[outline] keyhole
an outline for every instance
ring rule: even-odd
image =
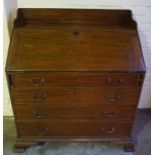
[[[76,36],[80,34],[78,33],[80,32],[76,31],[72,33]]]

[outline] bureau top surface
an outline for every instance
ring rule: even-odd
[[[14,27],[11,39],[9,51],[6,68],[7,71],[123,71],[128,72],[145,71],[145,67],[137,31],[136,28],[136,23],[132,19],[131,12],[126,10],[96,10],[66,9],[19,9],[17,18],[15,21]]]

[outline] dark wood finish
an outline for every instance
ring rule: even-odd
[[[58,106],[59,105],[38,105],[30,104],[30,105],[23,106],[25,105],[18,105],[14,106],[14,108],[16,116],[17,121],[21,121],[38,120],[48,121],[52,119],[93,119],[112,120],[118,121],[122,120],[126,120],[133,121],[135,109],[135,107],[129,106],[111,106],[95,105],[80,105],[82,106],[68,105],[68,106],[63,104]]]
[[[9,71],[15,70],[24,71],[73,71],[94,71],[92,70],[101,71],[138,71],[144,71],[144,67],[142,61],[139,57],[139,50],[134,47],[137,42],[136,37],[136,33],[128,31],[116,31],[115,33],[111,31],[104,31],[102,27],[100,28],[94,27],[89,30],[85,28],[87,30],[78,30],[81,28],[76,28],[69,27],[68,30],[51,30],[47,31],[35,28],[36,29],[31,29],[24,27],[25,28],[15,29],[13,33],[13,39],[10,45],[12,52],[9,58],[7,67]],[[77,36],[74,33],[74,31],[79,31]],[[109,59],[111,59],[111,63],[107,63]],[[115,53],[115,57],[112,57],[113,53]],[[16,42],[20,42],[20,44],[16,44]],[[44,57],[40,56],[44,53]],[[104,40],[104,46],[102,45]],[[113,38],[118,38],[114,40]],[[104,51],[109,51],[108,53]],[[61,35],[58,34],[61,32]],[[22,51],[22,54],[19,53]],[[72,46],[69,45],[72,44]]]
[[[36,103],[34,104],[41,103],[60,104],[64,103],[65,104],[83,104],[87,103],[96,104],[98,103],[103,104],[111,104],[115,105],[120,104],[130,104],[134,105],[137,104],[139,91],[135,89],[120,89],[112,88],[114,89],[104,88],[54,88],[56,89],[48,90],[13,90],[12,92],[12,96],[14,103],[18,104],[27,103]]]
[[[143,58],[141,54],[139,41],[136,30],[125,25],[135,22],[131,18],[131,13],[128,11],[112,11],[109,15],[109,11],[85,10],[59,10],[55,9],[51,10],[41,9],[23,9],[18,12],[22,12],[24,20],[26,19],[27,24],[22,27],[14,29],[10,46],[10,50],[13,51],[8,55],[7,70],[10,71],[129,71],[127,72],[145,71],[145,67],[143,62]],[[51,23],[46,23],[50,17]],[[121,24],[121,29],[116,27]],[[74,12],[71,17],[69,13],[70,13]],[[114,24],[112,28],[108,26]],[[22,18],[20,15],[17,20]],[[109,58],[111,61],[109,64]]]
[[[134,88],[139,87],[138,83],[141,75],[140,75],[136,73],[130,73],[126,74],[118,73],[114,75],[114,74],[107,73],[98,72],[100,73],[88,72],[84,73],[76,72],[66,72],[40,73],[36,73],[32,72],[34,73],[13,74],[11,78],[12,78],[12,86],[13,84],[14,88],[27,89],[31,88],[32,89],[38,87],[36,88],[41,88],[60,87],[136,87]]]
[[[145,66],[139,40],[136,23],[132,18],[132,13],[128,10],[122,10],[70,9],[18,9],[17,17],[14,23],[14,27],[10,43],[9,53],[7,60],[6,69],[9,91],[16,122],[17,134],[17,141],[14,148],[18,152],[22,152],[29,146],[42,144],[43,142],[58,141],[107,141],[118,144],[124,145],[126,151],[131,151],[134,146],[132,134],[132,127],[134,120],[135,113],[142,87],[145,75]]]
[[[40,122],[18,123],[19,135],[20,137],[37,136],[55,136],[53,137],[62,136],[73,136],[77,137],[78,135],[79,137],[86,136],[84,137],[91,136],[100,136],[98,137],[106,136],[110,137],[114,136],[118,137],[119,136],[129,136],[130,134],[131,127],[131,123],[106,122],[101,121],[97,120],[91,121],[84,121],[86,120],[81,121],[77,120],[77,121],[56,120],[56,121],[45,122]]]
[[[118,26],[127,27],[131,28],[136,29],[136,22],[132,20],[132,14],[130,10],[109,10],[89,9],[89,11],[88,11],[84,9],[31,9],[25,8],[27,9],[21,8],[23,9],[18,9],[17,18],[15,21],[15,27],[23,26],[28,25],[39,23],[39,25],[46,24],[59,24],[57,25],[64,24],[77,24],[75,25],[82,24],[90,24],[88,25],[96,24],[100,25],[113,26],[114,24],[114,27]]]

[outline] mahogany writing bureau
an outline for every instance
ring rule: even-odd
[[[136,22],[132,18],[132,13],[128,10],[121,10],[65,9],[18,9],[17,16],[15,20],[10,45],[6,67],[6,71],[9,89],[15,120],[17,132],[17,140],[15,146],[16,151],[22,151],[29,146],[38,144],[43,142],[72,140],[75,141],[105,141],[124,145],[126,151],[132,151],[134,147],[134,140],[132,134],[133,125],[136,109],[140,95],[145,73],[145,66],[142,54],[138,35]]]

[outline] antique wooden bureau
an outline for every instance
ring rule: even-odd
[[[125,151],[132,151],[134,147],[134,141],[132,132],[136,109],[140,95],[145,73],[145,66],[139,40],[136,23],[132,18],[131,11],[125,10],[65,9],[18,9],[17,16],[15,20],[10,45],[6,67],[6,72],[12,105],[15,118],[17,133],[17,140],[15,146],[16,151],[22,151],[29,146],[40,144],[44,142],[73,140],[76,141],[105,141],[124,145]]]

